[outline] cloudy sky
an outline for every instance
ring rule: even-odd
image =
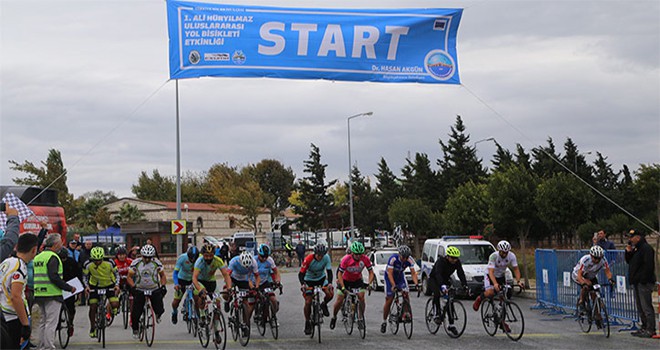
[[[512,151],[518,142],[528,151],[552,137],[560,151],[569,136],[592,163],[598,150],[619,170],[625,163],[632,169],[660,161],[660,1],[532,1],[340,0],[331,2],[315,0],[232,0],[225,3],[286,7],[389,8],[464,7],[457,45],[462,86],[415,84],[388,84],[299,80],[216,78],[180,80],[181,144],[182,171],[205,171],[215,162],[241,166],[268,158],[280,160],[302,178],[303,161],[308,159],[311,142],[319,146],[329,178],[347,179],[348,166],[346,117],[371,110],[375,115],[351,120],[351,155],[363,174],[373,175],[382,156],[397,175],[409,154],[426,152],[434,164],[442,156],[438,140],[446,140],[457,115],[461,114],[473,142],[491,137]],[[164,175],[176,174],[175,85],[169,78],[166,6],[163,0],[123,1],[22,1],[0,0],[0,184],[8,184],[19,174],[10,170],[8,160],[41,162],[52,147],[61,151],[67,169],[69,190],[77,196],[93,190],[113,191],[119,196],[129,196],[140,172],[157,169]],[[479,157],[489,166],[496,146],[491,142],[481,142],[476,145]]]

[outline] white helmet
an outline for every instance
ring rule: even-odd
[[[590,251],[590,255],[597,258],[602,258],[604,255],[604,251],[602,247],[598,245],[594,245],[596,246],[591,247]]]
[[[248,268],[253,265],[253,259],[254,259],[251,254],[247,251],[243,251],[240,255],[240,262],[243,267]]]
[[[156,250],[154,246],[152,245],[146,244],[148,245],[145,245],[141,248],[140,253],[143,257],[154,257],[156,254]]]
[[[499,242],[498,241],[497,248],[499,251],[508,252],[511,250],[511,245],[505,240],[503,240]]]

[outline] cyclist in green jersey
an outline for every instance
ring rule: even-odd
[[[118,271],[114,262],[112,259],[104,260],[105,256],[104,248],[100,247],[93,247],[90,253],[90,258],[84,266],[83,271],[83,282],[85,286],[85,293],[89,299],[89,317],[91,326],[89,335],[93,338],[96,337],[96,315],[98,307],[98,289],[107,289],[107,297],[110,302],[113,314],[116,314],[119,304],[118,298],[119,292],[119,281]],[[111,318],[111,315],[106,316]]]
[[[209,244],[205,244],[201,249],[202,256],[198,258],[194,265],[193,272],[192,281],[195,288],[194,295],[195,302],[198,308],[202,309],[205,301],[205,296],[215,292],[217,285],[215,275],[215,271],[220,270],[225,281],[224,289],[228,289],[232,287],[232,283],[226,263],[220,258],[214,255],[214,247]]]

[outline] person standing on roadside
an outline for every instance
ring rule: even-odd
[[[82,270],[76,261],[69,255],[71,250],[64,248],[58,252],[63,265],[63,278],[65,281],[69,281],[77,277],[82,282]],[[74,321],[76,312],[75,307],[75,303],[76,299],[75,296],[72,296],[67,299],[63,300],[68,309],[70,325],[68,331],[69,337],[73,336],[74,330]]]
[[[605,250],[614,250],[616,249],[615,244],[607,239],[607,235],[605,231],[601,230],[596,233],[594,238],[593,241],[593,245],[598,245]]]
[[[299,267],[303,266],[302,265],[302,263],[305,257],[305,253],[306,249],[302,241],[299,241],[295,248],[296,253],[298,258]]]
[[[629,266],[629,274],[630,284],[633,285],[636,304],[639,315],[642,325],[640,330],[632,333],[633,336],[645,338],[649,338],[655,335],[655,315],[652,302],[652,295],[656,280],[655,271],[655,261],[654,263],[655,252],[645,239],[642,232],[633,229],[629,231],[628,235],[629,239],[628,244],[625,249],[625,259]]]

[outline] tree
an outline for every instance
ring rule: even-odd
[[[530,170],[531,166],[530,155],[526,153],[524,149],[520,144],[516,144],[516,148],[515,163],[516,165],[524,167],[526,169]]]
[[[448,140],[446,144],[441,140],[439,140],[444,157],[436,162],[440,167],[439,172],[442,178],[442,183],[448,185],[448,192],[451,192],[459,186],[470,181],[477,183],[482,183],[485,179],[487,174],[480,160],[476,155],[476,148],[469,145],[470,137],[465,132],[466,128],[460,116],[461,115],[457,115],[455,124],[451,129]]]
[[[264,159],[255,165],[250,167],[250,172],[265,194],[265,199],[266,205],[271,211],[271,219],[280,214],[284,210],[289,207],[288,199],[293,188],[295,177],[293,171],[290,167],[286,167],[279,161],[271,159]]]
[[[531,166],[535,174],[539,177],[543,179],[549,178],[560,172],[565,171],[559,163],[558,163],[561,156],[556,153],[555,147],[552,138],[548,138],[546,147],[537,147],[532,150],[533,161]]]
[[[497,149],[492,161],[494,167],[494,171],[501,171],[509,167],[514,164],[513,156],[510,151],[502,147],[499,143],[495,142]]]
[[[379,171],[375,176],[377,181],[376,190],[376,203],[378,210],[378,219],[377,221],[380,228],[387,229],[391,229],[387,215],[388,209],[394,200],[402,195],[399,181],[388,166],[384,158],[381,157],[381,159],[378,165]]]
[[[580,153],[576,144],[572,140],[571,138],[567,138],[564,147],[565,154],[563,158],[562,157],[562,162],[567,168],[576,173],[579,177],[588,182],[591,182],[592,178],[592,171],[591,167],[587,164],[586,160],[585,155]]]
[[[618,179],[618,175],[612,170],[611,165],[606,162],[606,158],[599,152],[597,152],[597,158],[594,164],[594,173],[593,186],[601,193],[615,202],[618,202],[622,199],[617,190]],[[592,217],[595,221],[602,220],[608,218],[618,211],[614,205],[613,205],[606,199],[599,195],[597,195],[595,199],[594,209]]]
[[[336,183],[336,179],[325,183],[325,170],[328,164],[322,164],[319,148],[312,143],[309,160],[304,161],[304,173],[310,174],[298,182],[297,188],[300,193],[300,200],[303,205],[294,205],[294,212],[302,216],[299,221],[302,227],[312,230],[316,230],[322,228],[328,228],[328,216],[333,207],[332,196],[328,193],[328,189]]]
[[[138,179],[137,185],[132,185],[132,191],[138,199],[158,201],[176,201],[176,184],[174,180],[168,177],[162,176],[156,168],[152,172],[152,177],[149,177],[145,171],[142,171]]]
[[[186,171],[181,178],[181,202],[198,203],[218,203],[217,199],[213,194],[210,189],[208,178],[208,172],[196,172]],[[176,191],[176,178],[172,178]],[[174,197],[171,201],[176,201],[176,193],[174,191]]]
[[[101,210],[103,206],[118,199],[113,192],[105,192],[98,190],[99,191],[89,192],[84,194],[76,200],[76,206],[75,227],[82,232],[96,232],[100,226],[106,227],[113,222],[107,224],[110,219],[109,212]]]
[[[437,174],[431,169],[429,159],[427,155],[423,153],[416,153],[414,163],[407,159],[407,163],[402,169],[402,191],[404,197],[413,199],[415,198],[420,199],[429,205],[432,210],[439,210],[444,204],[445,198]]]
[[[461,185],[450,195],[446,202],[443,214],[443,220],[447,230],[453,234],[464,234],[462,235],[478,234],[482,232],[484,228],[490,221],[488,210],[488,196],[485,184],[477,184],[469,180],[468,182]]]
[[[358,228],[363,235],[370,235],[377,227],[378,215],[376,201],[376,195],[369,182],[360,172],[357,166],[353,166],[351,174],[351,178],[353,191],[354,213],[354,219],[356,228]]]
[[[137,206],[132,205],[126,202],[120,209],[118,214],[113,218],[118,222],[122,224],[127,223],[132,223],[142,221],[144,218],[144,214],[139,210]]]
[[[657,229],[660,212],[660,164],[653,164],[649,165],[641,164],[639,169],[635,172],[636,178],[634,182],[634,192],[638,200],[639,217],[648,224],[647,225]]]
[[[415,256],[419,256],[420,251],[419,240],[422,236],[430,233],[430,231],[433,215],[429,206],[423,203],[423,201],[417,198],[413,199],[407,198],[397,198],[392,204],[389,209],[388,214],[391,226],[402,225],[410,233],[414,236],[413,245]]]
[[[60,151],[54,149],[50,149],[46,161],[41,161],[42,167],[38,167],[31,162],[26,160],[21,164],[13,160],[9,160],[10,169],[21,172],[26,173],[26,177],[22,178],[18,177],[11,180],[18,185],[34,186],[53,189],[57,191],[59,204],[64,208],[67,221],[74,222],[76,211],[73,194],[69,193],[67,182],[67,171],[64,166]]]

